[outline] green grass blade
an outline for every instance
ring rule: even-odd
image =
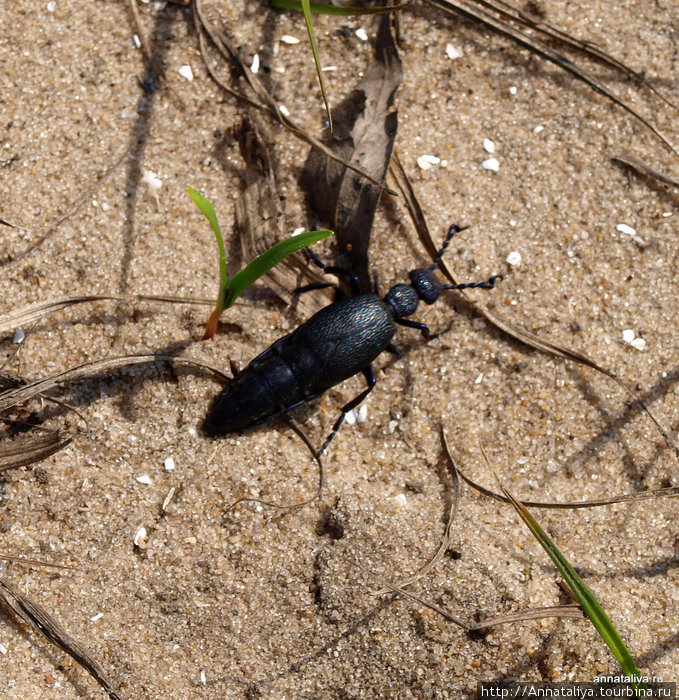
[[[327,5],[319,3],[309,2],[310,12],[317,14],[323,14],[341,16],[348,16],[378,14],[383,14],[391,12],[409,3],[407,3],[394,7],[387,6],[364,8],[366,7],[358,7]],[[302,0],[270,0],[270,4],[273,8],[302,11]]]
[[[524,505],[513,496],[505,487],[501,485],[504,493],[534,536],[545,550],[554,563],[579,602],[583,610],[620,664],[626,675],[632,678],[641,678],[642,674],[622,639],[593,593],[585,584],[571,565],[555,544]],[[637,695],[641,695],[641,691],[647,690],[646,684],[641,681],[631,681]]]
[[[302,8],[308,35],[310,42],[316,70],[329,123],[330,131],[332,131],[332,120],[328,101],[325,88],[317,42],[313,28],[312,21],[312,14],[310,6],[310,0],[301,0]]]
[[[234,276],[231,281],[225,303],[225,308],[229,308],[242,293],[259,278],[286,257],[302,248],[333,235],[331,230],[320,230],[302,233],[280,242],[260,255]]]
[[[219,251],[220,286],[216,308],[223,309],[229,283],[226,267],[226,255],[224,243],[217,217],[213,207],[209,201],[199,192],[193,188],[187,186],[186,191],[203,214],[208,220],[217,240]]]

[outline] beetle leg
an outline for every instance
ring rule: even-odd
[[[347,413],[355,408],[365,399],[375,386],[376,380],[370,365],[362,371],[368,385],[366,389],[344,406],[340,416],[335,423],[331,432],[318,452],[319,455],[324,452],[338,431]]]
[[[421,323],[407,319],[402,318],[398,318],[394,320],[399,324],[407,327],[416,329],[420,331],[425,339],[429,340],[434,338],[437,336],[432,334],[430,330],[426,324]]]
[[[343,268],[335,266],[329,266],[322,262],[318,256],[312,251],[305,247],[305,254],[310,261],[322,270],[326,274],[332,274],[339,277],[343,276],[348,279],[351,285],[352,291],[355,296],[361,295],[359,279],[351,272]]]

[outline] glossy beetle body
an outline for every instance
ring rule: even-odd
[[[276,341],[233,378],[222,393],[216,398],[202,427],[209,434],[224,434],[242,429],[311,399],[333,386],[362,371],[387,348],[396,330],[390,307],[376,295],[370,294],[341,300],[322,309],[294,331]]]
[[[410,271],[410,284],[397,284],[382,298],[374,294],[364,294],[341,300],[322,309],[291,333],[279,339],[240,371],[213,402],[203,424],[203,431],[209,435],[221,435],[248,428],[289,410],[324,393],[329,388],[360,372],[366,377],[367,388],[344,407],[321,451],[328,445],[339,428],[347,412],[354,408],[365,398],[375,385],[371,364],[383,351],[389,349],[397,324],[417,329],[428,339],[431,335],[427,325],[405,319],[416,311],[421,300],[430,305],[436,301],[443,290],[471,288],[493,288],[497,275],[485,282],[456,285],[443,285],[436,276],[435,270],[453,235],[463,229],[455,225],[450,231],[431,268]],[[349,274],[340,269],[326,266],[312,256],[312,261],[328,273]]]

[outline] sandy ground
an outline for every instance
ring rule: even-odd
[[[251,504],[227,513],[228,505],[244,494],[292,504],[313,494],[319,476],[308,450],[283,422],[216,442],[196,431],[218,383],[206,372],[144,367],[91,378],[60,394],[83,414],[90,430],[42,464],[2,475],[2,553],[71,565],[68,571],[3,563],[0,576],[42,605],[99,660],[125,698],[471,698],[478,680],[587,680],[619,668],[587,621],[549,619],[505,625],[474,637],[414,602],[376,594],[383,580],[399,581],[425,563],[441,541],[447,505],[440,423],[462,470],[488,487],[497,488],[478,448],[482,440],[494,469],[515,493],[528,500],[583,500],[679,484],[675,458],[649,420],[628,407],[628,396],[602,375],[520,346],[452,302],[417,312],[435,330],[453,324],[451,331],[427,345],[405,328],[398,343],[411,349],[401,361],[381,357],[365,423],[343,427],[325,459],[326,485],[319,503],[284,513]],[[506,319],[589,355],[633,386],[663,424],[674,430],[679,422],[676,382],[679,354],[677,194],[612,164],[614,154],[631,153],[677,177],[676,158],[638,122],[571,77],[473,25],[414,2],[401,19],[404,83],[398,94],[400,124],[396,146],[436,237],[455,221],[472,225],[451,247],[450,262],[460,278],[478,280],[500,271],[506,277],[496,291],[476,293]],[[167,71],[167,86],[147,95],[139,85],[146,72],[125,1],[4,0],[0,5],[0,216],[22,228],[2,228],[1,313],[77,294],[143,294],[211,298],[216,292],[216,247],[209,228],[185,193],[188,184],[211,197],[229,234],[244,167],[231,133],[246,111],[211,82],[201,61],[189,10],[171,5],[141,5],[142,21]],[[577,511],[539,511],[539,518],[602,601],[643,671],[673,681],[679,664],[679,530],[676,499]],[[174,353],[228,370],[230,360],[242,365],[303,319],[279,303],[260,298],[235,305],[215,342],[199,341],[209,308],[102,302],[61,311],[29,329],[20,354],[6,368],[30,380],[89,361],[128,353]],[[510,508],[463,488],[448,554],[411,592],[468,621],[567,601],[552,565]],[[646,75],[670,98],[679,103],[679,29],[673,0],[654,3],[541,1],[545,20],[604,48]],[[210,4],[248,60],[259,53],[267,81],[296,121],[320,135],[324,117],[307,49],[279,42],[284,34],[305,38],[298,14],[271,12],[264,3],[216,1]],[[105,695],[82,668],[5,615],[0,620],[0,697],[70,699]],[[427,261],[399,198],[383,197],[369,255],[383,289]],[[353,32],[361,26],[374,38],[372,19],[317,19],[330,99],[336,104],[357,81],[372,52]],[[308,147],[274,126],[288,228],[309,227],[297,182]],[[678,114],[657,98],[598,65],[593,72],[679,143]],[[357,377],[296,414],[317,444],[327,433],[339,409],[362,385]],[[46,237],[45,233],[128,147],[131,153],[81,208]],[[493,140],[499,171],[483,170],[484,138]],[[423,153],[438,156],[443,162],[424,172],[416,163]],[[626,328],[646,341],[642,351],[622,341]],[[150,172],[163,183],[155,195],[146,183]],[[135,548],[135,535],[143,525],[148,539]],[[445,54],[447,42],[462,54],[453,61]],[[164,513],[161,507],[172,487],[176,494]],[[519,265],[505,262],[511,252],[520,253]],[[189,64],[193,82],[178,73]],[[7,336],[3,356],[15,348]]]

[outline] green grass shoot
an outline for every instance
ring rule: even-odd
[[[631,679],[630,683],[634,687],[636,695],[644,697],[643,693],[649,688],[642,680],[643,676],[622,639],[593,593],[582,580],[572,566],[526,507],[511,494],[504,486],[500,484],[505,495],[509,500],[531,532],[545,550],[556,566],[583,609],[597,631],[617,659],[626,675]]]
[[[304,232],[280,242],[257,257],[230,279],[227,274],[225,246],[217,217],[213,207],[207,198],[191,187],[186,187],[188,194],[209,222],[217,240],[219,251],[219,263],[220,277],[219,290],[216,305],[207,323],[203,339],[210,339],[214,336],[221,313],[230,307],[242,293],[258,279],[286,257],[306,246],[333,235],[333,231],[325,230]]]
[[[393,11],[408,4],[407,1],[397,6],[365,7],[349,6],[329,5],[318,3],[308,2],[311,13],[341,16],[348,16],[378,14],[382,14]],[[303,0],[270,0],[270,5],[275,8],[302,11]]]

